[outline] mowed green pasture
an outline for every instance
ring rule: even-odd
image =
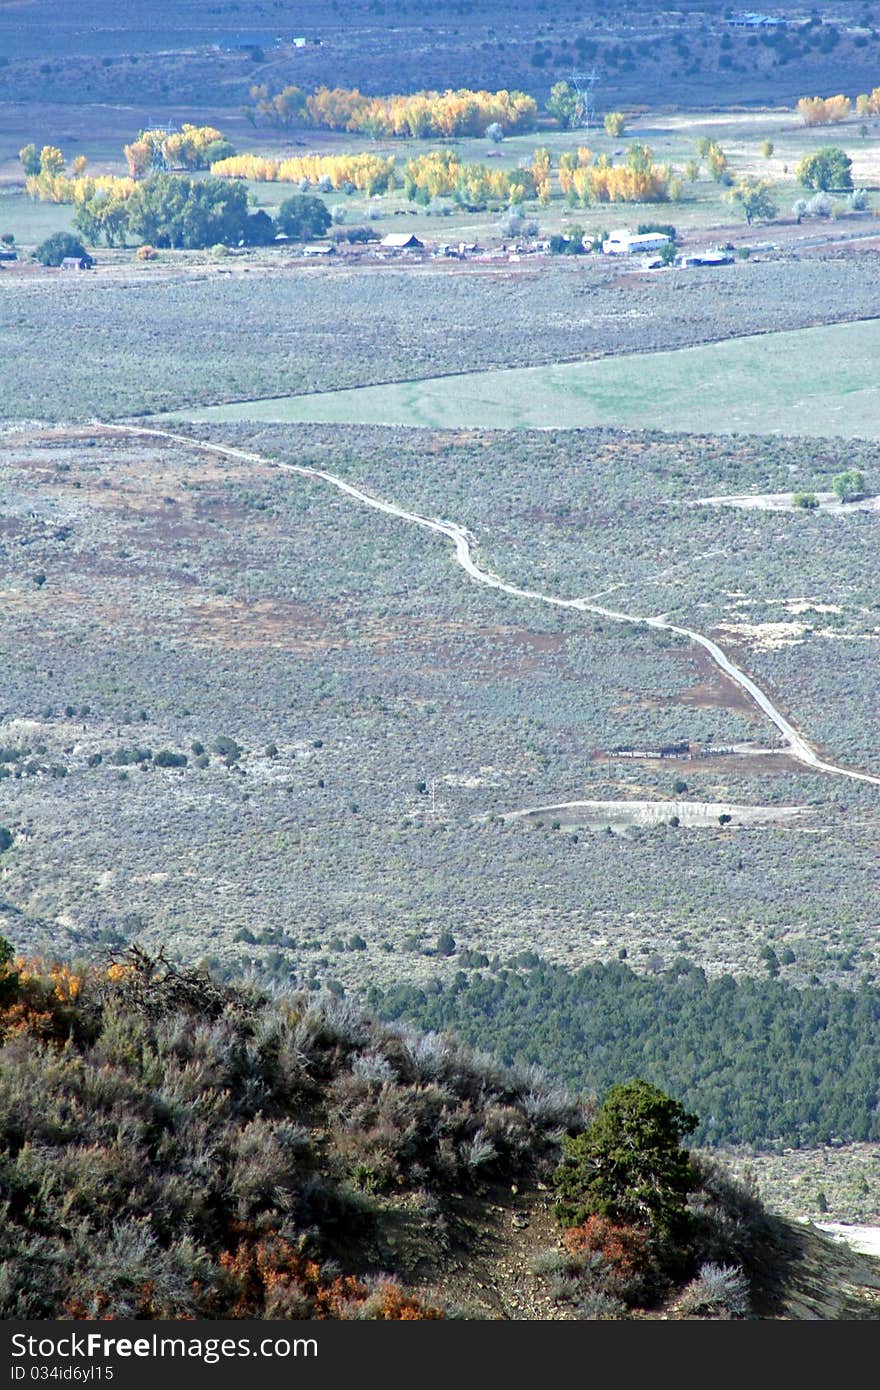
[[[210,407],[186,414],[189,420],[383,424],[437,428],[575,428],[614,426],[695,432],[771,434],[880,439],[880,390],[876,366],[880,352],[880,319],[738,338],[669,352],[638,353],[587,362],[499,370]]]
[[[35,246],[57,231],[73,231],[73,208],[68,205],[35,202],[21,193],[0,193],[0,234],[12,233],[20,248]]]

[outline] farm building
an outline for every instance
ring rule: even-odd
[[[420,250],[424,248],[424,243],[412,233],[389,233],[382,239],[380,246],[385,249],[394,250]]]
[[[734,28],[745,28],[749,29],[764,28],[777,28],[781,22],[779,18],[758,12],[740,12],[727,18],[727,25]]]
[[[329,243],[314,243],[303,246],[302,251],[303,255],[314,257],[328,257],[336,254],[336,247]]]
[[[88,269],[89,265],[89,261],[83,257],[65,257],[62,261],[60,267],[61,271],[79,271]]]
[[[734,259],[733,255],[721,249],[709,249],[684,255],[680,259],[680,264],[685,267],[711,267],[732,264]]]
[[[626,229],[618,229],[609,233],[607,240],[603,243],[602,250],[607,255],[626,255],[636,253],[649,253],[658,251],[668,244],[669,237],[661,233],[653,233],[634,234]]]

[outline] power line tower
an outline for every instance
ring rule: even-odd
[[[572,69],[570,82],[578,97],[578,102],[576,114],[576,124],[581,127],[588,128],[595,122],[596,117],[594,97],[594,91],[599,81],[597,69],[594,65],[590,71]]]

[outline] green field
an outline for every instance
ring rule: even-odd
[[[575,428],[614,426],[700,432],[777,434],[880,439],[880,391],[875,366],[880,348],[880,319],[747,337],[669,352],[640,353],[589,362],[492,371],[211,407],[185,415],[190,420],[385,424],[434,428]]]

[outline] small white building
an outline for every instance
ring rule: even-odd
[[[628,229],[618,229],[610,232],[602,247],[603,253],[607,255],[622,255],[650,253],[659,251],[669,243],[669,237],[661,233],[632,234]]]

